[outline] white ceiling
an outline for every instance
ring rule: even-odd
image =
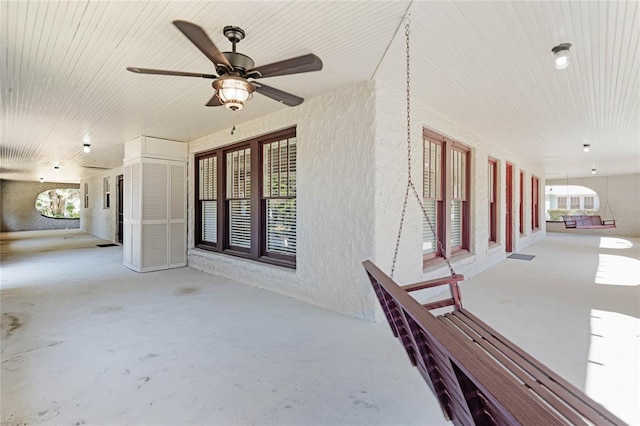
[[[222,51],[231,49],[221,30],[226,25],[241,26],[248,35],[237,47],[261,65],[313,52],[324,60],[321,72],[269,78],[263,82],[308,99],[356,82],[377,78],[404,90],[404,15],[410,10],[411,34],[412,96],[479,136],[542,165],[549,178],[589,175],[593,167],[602,175],[640,172],[640,1],[601,2],[537,1],[533,2],[381,1],[223,1],[212,2],[72,1],[38,2],[1,0],[0,5],[0,99],[2,110],[0,179],[75,181],[101,167],[109,168],[122,164],[123,144],[141,134],[182,141],[188,141],[286,107],[259,94],[240,112],[204,106],[213,94],[211,80],[171,76],[140,75],[125,71],[127,66],[214,73],[211,62],[170,22],[179,18],[202,26]],[[551,47],[570,41],[572,65],[563,71],[553,69]],[[89,138],[93,152],[82,154],[83,139]],[[592,144],[589,155],[582,151],[583,143]],[[53,166],[59,164],[61,171],[54,175]]]

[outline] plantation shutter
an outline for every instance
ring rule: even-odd
[[[573,209],[580,209],[580,198],[578,197],[570,197],[571,201],[571,205],[570,208]]]
[[[229,245],[234,248],[251,249],[251,203],[250,199],[251,191],[251,159],[250,148],[246,148],[227,153],[227,180],[226,197],[228,202],[229,210],[229,220],[228,224],[229,238]]]
[[[199,159],[199,196],[201,212],[201,238],[203,242],[217,243],[217,156],[210,157]]]
[[[423,215],[423,255],[433,254],[437,252],[437,245],[434,230],[437,235],[437,202],[434,200],[426,200],[422,203],[428,216],[429,222]],[[429,220],[431,224],[430,227]]]
[[[296,218],[297,214],[296,195],[296,168],[297,152],[296,137],[276,141],[263,144],[263,196],[266,213],[266,254],[278,254],[290,256],[295,256],[297,249],[297,235]]]
[[[592,196],[588,196],[584,198],[584,209],[594,209],[594,197]]]
[[[567,207],[567,197],[558,197],[558,208],[561,209],[566,209]]]
[[[458,247],[462,245],[462,202],[457,200],[451,200],[451,244],[452,248]]]
[[[423,139],[423,205],[429,221],[423,216],[423,256],[437,253],[437,235],[439,234],[438,223],[438,204],[442,199],[442,144],[428,139]]]
[[[451,231],[450,240],[452,250],[463,246],[463,221],[464,217],[463,212],[464,203],[466,200],[466,153],[454,148],[452,151],[451,177],[452,186],[451,191],[452,195],[451,202],[451,211],[450,215],[451,223]]]

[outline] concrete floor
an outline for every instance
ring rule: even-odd
[[[276,294],[186,268],[139,274],[122,267],[122,247],[97,248],[96,244],[105,242],[75,230],[2,234],[1,248],[2,357],[0,407],[3,425],[44,424],[165,425],[182,424],[215,425],[446,425],[435,399],[385,325],[356,320]],[[552,234],[523,252],[537,256],[531,261],[508,259],[463,283],[463,303],[468,308],[629,423],[639,425],[640,244],[637,239],[558,234]]]

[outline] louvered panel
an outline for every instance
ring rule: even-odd
[[[204,158],[199,160],[199,200],[215,200],[217,197],[217,158],[216,156]]]
[[[123,175],[124,185],[124,218],[127,219],[132,219],[132,212],[131,193],[132,187],[131,189],[131,184],[133,180],[132,177],[132,169],[131,165],[124,166],[124,177]]]
[[[167,224],[142,224],[142,269],[167,267],[168,258],[168,241]]]
[[[438,218],[437,215],[437,201],[433,200],[424,200],[423,205],[428,217],[428,221],[423,214],[422,225],[423,246],[422,250],[424,255],[436,253],[437,249],[436,245],[437,241],[436,239]]]
[[[229,203],[229,242],[231,246],[243,248],[251,248],[251,225],[250,202],[247,200],[231,200]]]
[[[462,201],[451,200],[451,234],[450,239],[452,247],[462,246]]]
[[[295,255],[297,250],[296,213],[296,199],[290,199],[280,200],[278,199],[269,199],[267,202],[267,252],[272,253],[277,253],[289,255]]]
[[[133,261],[133,224],[130,222],[126,222],[124,225],[123,252],[123,262],[126,264],[131,265]]]
[[[186,165],[183,163],[171,162],[170,167],[170,216],[172,220],[185,220],[186,210],[185,202],[186,200],[185,193],[186,195]]]
[[[169,252],[170,260],[170,265],[178,265],[185,264],[186,260],[186,240],[185,223],[175,223],[170,225],[170,229],[171,235]]]
[[[273,142],[263,145],[263,197],[287,197],[296,195],[296,164],[297,158],[296,137],[292,138]]]
[[[142,195],[143,201],[143,206],[142,219],[146,221],[149,220],[166,220],[168,217],[167,207],[168,167],[165,163],[154,163],[145,161],[143,164],[143,182],[144,186]]]
[[[142,183],[141,178],[141,164],[137,162],[131,165],[131,197],[129,198],[131,201],[131,218],[134,220],[141,220],[141,193],[142,189],[141,187]]]
[[[129,264],[138,267],[141,260],[142,245],[141,236],[142,225],[139,223],[132,223],[130,227],[131,237],[128,243],[126,240],[124,244],[128,244],[130,253],[129,259],[130,263]]]
[[[217,201],[202,201],[202,237],[203,241],[213,243],[217,243]]]
[[[248,198],[250,195],[251,185],[250,166],[251,162],[250,155],[250,148],[234,151],[227,154],[227,198]]]

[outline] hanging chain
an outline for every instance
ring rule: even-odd
[[[405,20],[406,57],[406,101],[407,123],[407,161],[408,179],[405,192],[401,216],[395,247],[393,259],[390,273],[390,277],[393,279],[398,255],[408,200],[409,192],[412,180],[411,165],[411,139],[410,116],[410,32],[410,21],[408,16]]]
[[[402,232],[403,228],[410,189],[412,189],[417,201],[438,245],[442,257],[450,270],[451,276],[455,278],[457,275],[445,254],[445,250],[427,213],[423,204],[420,196],[414,185],[412,178],[411,133],[411,119],[410,74],[410,19],[408,15],[405,21],[406,55],[406,110],[407,132],[407,162],[408,178],[403,203],[400,222],[396,241],[390,276],[393,279],[398,255]]]

